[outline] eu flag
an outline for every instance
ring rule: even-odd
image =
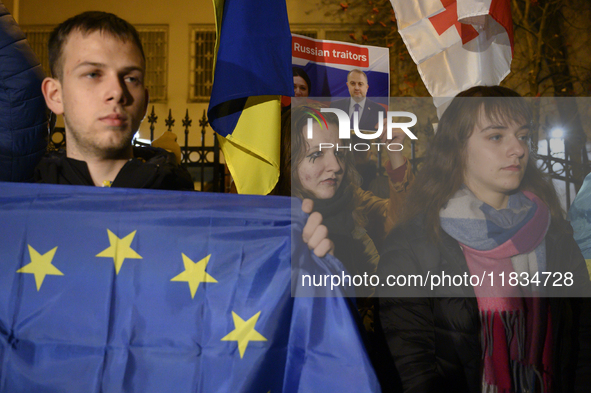
[[[312,259],[306,246],[299,241],[305,216],[286,198],[31,184],[0,183],[0,392],[371,392],[380,390],[359,335],[348,299],[340,297],[320,298],[291,296],[291,277],[298,269],[320,274],[338,273],[342,267],[336,259]],[[291,269],[292,258],[297,268]]]

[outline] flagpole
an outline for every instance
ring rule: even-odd
[[[13,17],[18,24],[19,22],[19,16],[20,0],[13,0],[13,14],[12,12]]]

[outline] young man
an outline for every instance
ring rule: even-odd
[[[174,154],[158,149],[132,147],[131,140],[146,113],[148,98],[148,92],[144,85],[145,59],[141,43],[135,28],[125,21],[112,14],[101,12],[85,12],[67,20],[58,26],[51,35],[49,43],[50,66],[53,78],[46,78],[41,85],[47,105],[53,112],[64,116],[67,146],[66,152],[48,153],[37,166],[35,175],[38,182],[56,184],[66,184],[178,190],[193,189],[193,183],[188,172],[178,165]],[[312,200],[303,200],[302,210],[310,215],[303,229],[303,239],[310,249],[320,257],[333,252],[334,244],[327,237],[327,230],[319,213],[313,212]]]
[[[144,84],[145,58],[139,35],[131,24],[110,13],[91,11],[77,15],[60,24],[52,33],[49,40],[49,59],[52,76],[42,82],[42,91],[47,105],[53,113],[64,115],[67,151],[47,154],[36,168],[35,179],[39,182],[47,183],[179,190],[192,190],[194,186],[190,176],[186,170],[178,165],[173,154],[160,149],[132,147],[131,141],[146,113],[148,102],[148,92]]]

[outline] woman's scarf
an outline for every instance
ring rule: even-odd
[[[459,242],[471,274],[485,278],[483,285],[474,287],[479,309],[482,332],[481,342],[484,362],[483,375],[483,392],[551,392],[551,323],[546,302],[540,295],[542,286],[531,284],[526,286],[514,285],[517,281],[510,281],[511,275],[521,277],[537,278],[543,282],[546,277],[540,274],[546,270],[545,238],[550,222],[549,210],[538,197],[527,191],[515,193],[509,197],[508,208],[497,210],[476,198],[465,185],[452,197],[440,213],[442,229]],[[491,273],[494,281],[491,286]]]

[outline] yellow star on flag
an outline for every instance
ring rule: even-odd
[[[29,273],[34,274],[37,290],[39,291],[46,275],[62,275],[64,274],[51,264],[51,263],[58,247],[56,247],[41,256],[34,248],[28,245],[29,253],[31,259],[30,263],[17,270],[17,273]]]
[[[126,258],[133,259],[143,259],[140,255],[130,247],[132,241],[137,231],[133,231],[122,239],[118,238],[114,233],[107,229],[110,245],[111,246],[96,255],[96,257],[108,257],[113,258],[116,271],[116,274],[118,274],[124,261]]]
[[[244,353],[250,341],[267,341],[267,339],[254,329],[261,312],[260,311],[252,317],[246,321],[245,321],[232,310],[232,313],[235,329],[220,340],[223,341],[237,341],[240,354],[240,357],[243,358]]]
[[[188,282],[191,293],[191,297],[193,298],[198,288],[200,283],[205,282],[217,283],[217,280],[207,273],[205,270],[209,261],[211,254],[200,260],[199,262],[195,263],[182,252],[182,255],[185,271],[170,280],[173,281]]]

